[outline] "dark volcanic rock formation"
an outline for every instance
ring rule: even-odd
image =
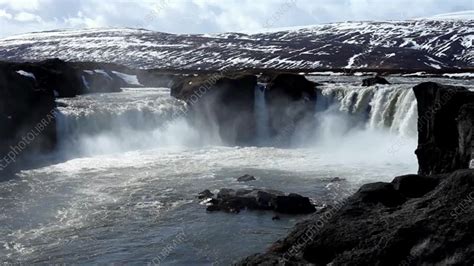
[[[244,144],[254,144],[256,133],[256,117],[255,110],[257,89],[263,90],[266,103],[266,111],[269,117],[269,134],[276,135],[283,129],[287,129],[308,115],[314,113],[314,103],[316,96],[315,83],[309,81],[302,75],[270,72],[260,75],[260,81],[265,80],[267,84],[259,82],[258,76],[252,74],[225,72],[217,72],[210,74],[201,74],[196,76],[176,78],[171,89],[171,95],[187,102],[193,111],[194,121],[205,124],[208,129],[217,126],[220,137],[227,143]]]
[[[364,79],[363,80],[362,86],[373,86],[377,84],[381,84],[383,85],[390,84],[385,78],[378,76],[373,77]]]
[[[49,59],[44,61],[31,63],[27,62],[23,63],[0,62],[2,70],[15,71],[22,71],[27,73],[31,73],[36,81],[37,85],[47,90],[52,90],[56,97],[73,97],[81,94],[99,92],[116,92],[121,91],[120,86],[132,86],[112,72],[111,66],[91,63],[73,63],[67,62],[57,59]]]
[[[472,136],[472,103],[474,103],[474,93],[463,87],[447,86],[430,82],[417,85],[413,88],[418,102],[418,146],[416,153],[418,158],[420,174],[429,174],[448,173],[454,170],[468,168],[472,150],[473,141]],[[467,104],[471,104],[468,106],[463,106]]]
[[[307,197],[292,193],[287,195],[282,192],[273,190],[251,189],[240,189],[236,190],[230,189],[221,189],[217,195],[217,197],[210,200],[210,204],[207,208],[208,211],[221,211],[237,213],[244,209],[255,210],[272,210],[279,213],[296,214],[306,214],[314,212],[315,208]]]
[[[316,98],[315,83],[307,80],[305,76],[296,74],[286,73],[281,73],[283,74],[278,74],[268,83],[267,88],[269,92],[269,98],[275,97],[274,95],[282,96],[286,98],[289,98],[294,101],[306,98],[314,101]]]
[[[55,103],[53,90],[46,87],[51,84],[49,82],[34,76],[30,72],[20,71],[8,64],[0,64],[0,138],[2,142],[0,149],[0,167],[5,168],[14,164],[24,152],[52,150],[56,142],[56,133],[54,113]]]
[[[246,174],[242,176],[241,176],[235,179],[239,182],[246,182],[256,180],[254,176]]]
[[[257,84],[257,77],[253,75],[240,75],[226,74],[221,72],[217,72],[212,74],[188,77],[175,81],[171,89],[171,95],[179,99],[186,101],[192,110],[193,121],[197,126],[207,130],[212,129],[218,133],[221,139],[228,143],[249,143],[254,138],[255,132],[254,99],[254,95]]]
[[[126,83],[122,78],[103,66],[92,63],[70,63],[57,59],[51,59],[40,62],[26,63],[0,62],[0,137],[1,141],[0,154],[0,167],[11,166],[27,153],[51,151],[56,145],[56,120],[54,115],[55,97],[73,97],[80,94],[95,92],[113,92],[120,91],[120,87]]]
[[[267,104],[270,122],[271,136],[291,135],[295,129],[294,126],[306,118],[313,118],[314,109],[316,98],[316,84],[306,79],[303,75],[284,73],[274,75],[267,85],[266,92]],[[284,142],[286,140],[281,138],[280,142]],[[275,146],[281,143],[274,143]]]
[[[470,234],[474,229],[474,222],[472,217],[474,194],[474,170],[463,170],[449,174],[430,177],[414,176],[398,177],[391,183],[365,185],[355,194],[334,207],[319,212],[311,219],[298,224],[290,235],[274,244],[267,253],[251,256],[238,264],[243,265],[272,265],[286,262],[286,265],[303,265],[311,263],[315,265],[325,265],[329,263],[333,265],[416,265],[423,263],[444,265],[448,264],[467,265],[474,263],[474,245]]]

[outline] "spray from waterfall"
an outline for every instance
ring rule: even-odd
[[[348,84],[327,84],[318,91],[313,122],[314,126],[312,132],[300,133],[294,136],[292,142],[301,148],[312,147],[343,164],[348,161],[375,162],[385,163],[388,161],[394,163],[416,160],[413,152],[416,147],[417,125],[417,103],[410,85],[399,85],[364,87]]]

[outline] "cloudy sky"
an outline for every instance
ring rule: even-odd
[[[264,28],[283,27],[305,25],[352,20],[396,20],[432,16],[438,14],[470,10],[474,10],[474,0],[338,0],[134,0],[0,0],[0,37],[26,32],[68,28],[113,27],[122,27],[145,28],[160,31],[178,33],[199,33],[233,31],[251,31]]]

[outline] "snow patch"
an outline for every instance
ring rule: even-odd
[[[453,78],[474,78],[474,73],[451,73],[447,74],[443,74],[444,77]]]
[[[32,73],[21,70],[17,70],[19,71],[16,71],[16,73],[20,74],[20,75],[28,77],[33,79],[36,80],[36,78],[34,74]]]

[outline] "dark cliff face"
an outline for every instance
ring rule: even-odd
[[[0,149],[0,158],[3,169],[13,165],[20,158],[22,154],[33,151],[48,151],[52,149],[56,142],[56,125],[54,117],[54,112],[55,104],[53,91],[46,86],[47,82],[43,80],[39,80],[32,76],[28,76],[23,72],[19,73],[8,65],[0,65],[0,138],[2,142]]]
[[[5,169],[12,166],[27,154],[33,154],[37,152],[48,152],[55,148],[56,140],[55,97],[73,97],[80,94],[95,92],[113,92],[120,91],[120,87],[124,85],[124,81],[118,76],[113,74],[112,70],[97,64],[88,64],[70,63],[57,59],[51,59],[40,62],[26,63],[0,62],[0,167]]]
[[[471,112],[473,108],[463,107],[465,105],[474,102],[474,93],[463,87],[447,86],[430,82],[417,85],[413,88],[418,102],[418,147],[416,151],[419,163],[419,174],[423,174],[427,175],[431,174],[448,173],[458,169],[463,169],[468,168],[472,149],[472,126],[471,122],[472,116]]]
[[[227,143],[250,143],[255,132],[254,109],[254,92],[257,85],[257,77],[253,75],[236,75],[217,72],[215,73],[189,77],[184,77],[176,79],[171,89],[171,95],[179,99],[186,101],[190,109],[191,122],[205,131],[211,128],[215,130],[223,141]]]
[[[115,70],[118,66],[90,63],[75,63],[67,62],[57,59],[49,59],[44,61],[31,63],[29,62],[20,63],[8,62],[0,62],[1,67],[3,71],[21,71],[31,73],[35,78],[37,85],[45,89],[50,90],[54,93],[56,97],[73,97],[81,94],[101,92],[117,92],[121,91],[120,87],[131,86],[122,79],[111,71]],[[124,71],[132,71],[127,69]],[[14,82],[12,79],[10,82]]]
[[[263,95],[265,103],[265,112],[269,113],[268,130],[269,137],[277,135],[283,130],[288,131],[288,129],[294,130],[294,125],[308,114],[314,112],[314,104],[316,97],[315,84],[309,81],[302,75],[283,73],[265,73],[260,75],[243,73],[243,74],[216,72],[209,74],[202,74],[198,76],[176,78],[171,89],[171,95],[188,103],[192,110],[193,122],[204,124],[208,127],[216,126],[222,140],[226,143],[233,144],[254,145],[256,141],[256,113],[255,109],[257,104],[256,94]],[[272,143],[277,146],[282,143]]]

